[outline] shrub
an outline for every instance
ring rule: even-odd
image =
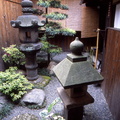
[[[23,75],[19,72],[20,73],[16,73],[17,67],[11,67],[4,72],[0,72],[0,92],[1,92],[6,95],[10,97],[12,100],[13,101],[19,100],[26,92],[27,94],[27,90],[32,89],[33,85],[26,79],[24,75]]]
[[[4,50],[4,54],[3,54],[2,58],[4,62],[9,64],[11,66],[18,66],[26,64],[25,63],[25,55],[21,52],[20,51],[17,47],[16,45],[9,45],[11,46],[4,48],[3,46],[2,49]]]

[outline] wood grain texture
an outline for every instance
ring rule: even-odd
[[[97,8],[89,7],[88,7],[84,5],[82,5],[82,9],[81,24],[81,38],[83,38],[96,37],[97,35],[97,33],[95,32],[99,26],[99,13]]]
[[[119,120],[120,116],[120,103],[119,105],[120,101],[120,30],[114,29],[108,29],[107,32],[107,38],[105,52],[104,63],[102,73],[104,77],[104,81],[102,85],[102,88],[105,96],[108,103],[109,107],[114,119],[117,120]]]

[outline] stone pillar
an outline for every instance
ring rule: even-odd
[[[27,77],[28,80],[36,80],[39,76],[37,70],[38,65],[36,61],[36,51],[31,51],[33,52],[25,53],[26,59],[26,65],[25,63]]]
[[[80,92],[79,93],[80,96],[76,97],[71,97],[71,95],[67,93],[65,89],[61,87],[62,88],[59,88],[57,89],[58,93],[64,104],[64,110],[65,110],[64,112],[65,120],[82,120],[83,116],[83,110],[84,112],[83,108],[85,104],[86,105],[94,102],[94,100],[92,96],[85,90],[84,93],[86,94],[82,95],[80,95]]]

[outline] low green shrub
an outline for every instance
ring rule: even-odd
[[[33,84],[32,84],[26,79],[24,75],[23,76],[20,72],[18,73],[16,72],[17,68],[18,67],[11,67],[4,72],[0,72],[0,92],[1,92],[6,95],[10,97],[12,100],[12,101],[16,101],[20,99],[26,92],[27,94],[27,90],[28,90],[33,88]]]
[[[4,48],[3,46],[2,48],[4,51],[4,53],[2,57],[3,61],[11,66],[18,66],[26,64],[25,63],[25,55],[21,52],[20,51],[17,47],[16,45],[9,45],[11,46]]]

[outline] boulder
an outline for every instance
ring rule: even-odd
[[[46,97],[45,92],[41,89],[36,89],[36,88],[32,90],[26,94],[25,94],[21,100],[21,104],[30,105],[35,105],[42,106],[44,102]]]

